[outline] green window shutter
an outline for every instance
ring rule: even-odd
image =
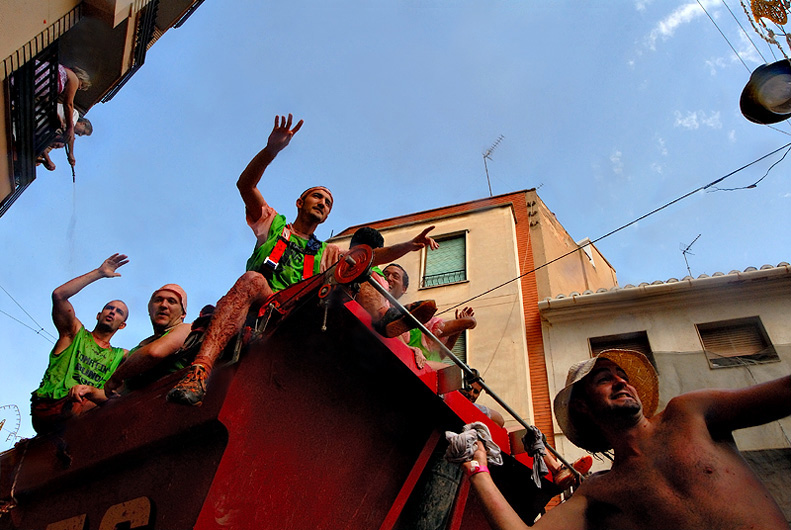
[[[467,349],[466,340],[467,332],[465,331],[460,334],[460,335],[451,351],[455,356],[461,360],[466,363],[467,361]],[[453,362],[446,358],[446,362],[453,364]]]
[[[440,247],[435,250],[428,250],[426,253],[425,272],[423,280],[423,287],[429,287],[453,283],[466,280],[466,243],[464,235],[438,240]]]

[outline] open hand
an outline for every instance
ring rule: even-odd
[[[305,121],[301,120],[291,129],[293,117],[290,113],[287,118],[284,116],[276,116],[273,129],[269,136],[266,148],[271,151],[273,155],[278,153],[288,145],[292,137],[301,127]]]
[[[116,253],[105,260],[99,268],[99,270],[103,277],[121,277],[120,273],[115,272],[115,270],[129,262],[128,257],[125,255]]]

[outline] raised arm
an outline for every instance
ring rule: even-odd
[[[474,474],[470,478],[471,485],[483,505],[485,515],[489,523],[494,530],[525,530],[529,528],[513,509],[504,497],[493,481],[489,473],[482,472]],[[584,513],[587,503],[584,497],[578,492],[567,501],[551,510],[538,521],[532,528],[564,530],[584,530],[586,526]],[[486,453],[481,442],[478,442],[478,447],[473,458],[480,463],[486,463]],[[469,461],[461,465],[468,471],[472,466]]]
[[[105,393],[109,395],[122,385],[124,380],[145,372],[158,364],[181,348],[191,330],[191,324],[183,323],[165,335],[135,350],[116,370],[104,386]]]
[[[782,378],[749,387],[733,390],[704,390],[690,393],[676,398],[682,406],[693,408],[702,414],[713,436],[730,433],[731,431],[763,424],[783,418],[791,415],[791,375]]]
[[[92,282],[102,278],[117,277],[121,275],[114,271],[128,262],[126,255],[116,253],[105,260],[98,268],[71,280],[57,288],[52,292],[53,308],[53,321],[59,334],[58,343],[63,339],[70,341],[80,328],[82,324],[76,317],[73,306],[68,300]],[[59,348],[60,344],[56,345],[55,352],[59,353],[65,346]]]
[[[74,139],[74,123],[73,119],[74,105],[74,100],[76,93],[80,86],[80,82],[75,73],[70,69],[66,67],[67,80],[63,92],[63,98],[65,125],[65,138],[70,146]]]
[[[387,247],[379,248],[374,250],[373,265],[380,265],[392,262],[397,260],[409,252],[419,250],[427,246],[433,250],[439,248],[439,244],[432,238],[426,234],[436,227],[432,225],[424,230],[412,239],[406,242]]]
[[[286,147],[295,133],[304,125],[302,119],[291,129],[293,117],[290,113],[287,118],[283,116],[276,116],[273,130],[269,136],[267,144],[250,162],[240,176],[237,182],[237,187],[245,204],[246,211],[250,221],[254,222],[258,220],[263,207],[266,206],[266,202],[257,186],[264,172],[280,151]]]
[[[474,315],[474,310],[470,307],[465,307],[461,310],[457,309],[455,314],[456,318],[445,322],[442,328],[441,334],[437,336],[444,337],[445,346],[449,349],[452,349],[461,333],[465,330],[474,328],[478,325]]]

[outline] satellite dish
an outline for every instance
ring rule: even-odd
[[[750,121],[760,124],[772,124],[791,118],[791,64],[787,58],[774,63],[760,66],[754,70],[741,95],[740,106],[742,114]]]

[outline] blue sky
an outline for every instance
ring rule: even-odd
[[[188,321],[193,319],[202,305],[215,302],[241,273],[254,244],[234,182],[248,161],[265,143],[275,115],[291,112],[306,123],[269,169],[260,187],[269,203],[288,215],[294,214],[294,198],[309,185],[324,184],[333,189],[336,207],[317,235],[323,239],[351,225],[488,196],[482,153],[502,134],[504,138],[488,163],[494,194],[534,188],[574,239],[596,238],[791,141],[787,122],[775,130],[746,121],[737,104],[749,73],[695,1],[537,2],[414,1],[394,3],[348,1],[275,3],[256,0],[206,1],[181,29],[169,31],[149,52],[144,66],[112,101],[89,110],[95,135],[77,140],[77,183],[73,187],[64,154],[55,155],[56,172],[39,171],[38,178],[0,220],[0,284],[51,334],[51,291],[60,284],[95,267],[115,251],[131,256],[120,277],[96,282],[72,299],[79,318],[91,329],[96,313],[108,299],[121,298],[131,306],[129,324],[112,342],[128,349],[152,332],[145,308],[150,292],[165,283],[179,282],[189,293]],[[788,157],[754,189],[697,194],[597,244],[617,271],[620,285],[687,276],[681,249],[701,234],[688,259],[694,276],[790,260]],[[20,435],[31,436],[28,394],[38,386],[52,343],[0,313],[0,405],[17,404],[23,413]],[[703,2],[751,70],[764,62],[720,0]],[[734,188],[755,183],[782,152],[726,180],[720,187]],[[768,63],[775,60],[735,0],[725,0]],[[0,292],[0,310],[38,328],[5,293]],[[0,449],[8,447],[5,430],[0,436]]]

